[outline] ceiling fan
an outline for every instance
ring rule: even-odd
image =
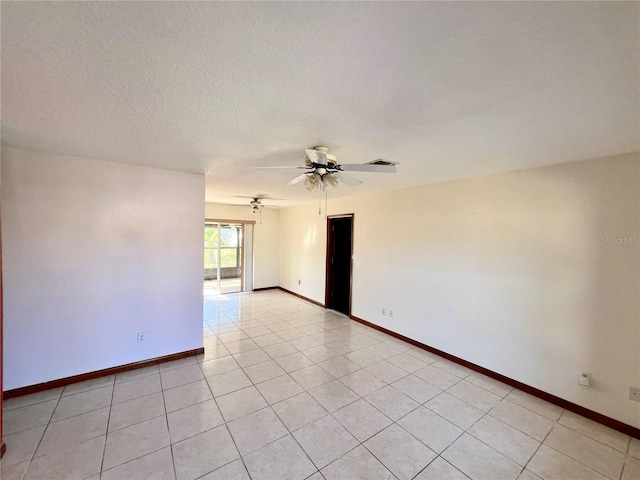
[[[388,173],[396,173],[396,163],[386,161],[381,159],[365,164],[338,164],[335,156],[328,154],[328,147],[324,146],[317,146],[311,149],[305,149],[306,157],[304,166],[296,166],[254,167],[267,169],[272,168],[282,169],[283,168],[302,169],[307,170],[284,184],[287,185],[293,185],[302,182],[307,190],[311,191],[317,188],[324,190],[336,186],[341,182],[353,187],[364,182],[343,172],[350,171]]]
[[[277,206],[267,205],[262,204],[261,200],[265,199],[278,200],[282,200],[280,199],[272,198],[267,195],[259,194],[254,197],[246,196],[234,196],[237,198],[249,198],[253,200],[249,204],[251,207],[251,214],[257,215],[261,213],[261,208],[278,208]]]

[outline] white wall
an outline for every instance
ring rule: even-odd
[[[236,220],[255,221],[254,234],[254,279],[253,288],[262,288],[278,286],[279,272],[278,274],[279,265],[280,209],[263,208],[262,215],[262,224],[260,224],[260,217],[252,214],[247,200],[247,206],[241,206],[210,203],[205,203],[205,218],[220,220]]]
[[[628,400],[629,385],[640,386],[640,155],[631,154],[364,196],[329,201],[328,214],[354,213],[353,315],[631,425],[640,427],[640,404]],[[280,285],[315,300],[324,302],[326,223],[311,204],[281,210]],[[583,370],[592,374],[592,388],[585,389],[577,385],[577,374]],[[394,319],[381,315],[381,308],[394,309]],[[631,243],[612,243],[623,237],[632,237]]]
[[[14,149],[2,149],[2,229],[4,288],[4,389],[15,388],[202,347],[202,232],[204,176]],[[136,344],[137,332],[147,332],[145,343]]]
[[[326,219],[324,213],[319,216],[317,204],[313,203],[297,207],[281,209],[280,276],[279,286],[324,304],[325,298],[326,239]],[[353,213],[353,205],[360,203],[360,199],[352,197],[352,201],[339,201],[343,211],[339,211],[334,208],[334,201],[329,201],[329,213]],[[359,220],[355,218],[354,225]]]

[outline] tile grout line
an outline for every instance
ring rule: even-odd
[[[469,435],[481,443],[499,454],[503,456],[521,468],[519,473],[519,477],[526,468],[526,466],[542,444],[542,441],[538,446],[527,462],[523,465],[520,464],[512,458],[497,449],[471,433],[468,431],[474,426],[484,418],[488,416],[516,430],[534,440],[539,441],[531,437],[525,433],[520,431],[496,418],[490,415],[488,410],[475,422],[467,429],[463,433],[456,441],[463,435],[465,434]],[[455,441],[447,448],[448,449]]]
[[[289,428],[275,410],[271,407],[274,413],[279,420],[283,425],[288,432],[288,433],[293,439],[301,450],[309,460],[314,467],[315,467],[317,472],[320,473],[320,470],[316,464],[309,455],[299,442],[297,438],[294,436],[293,432],[298,430],[309,424],[304,425],[293,431]],[[323,415],[320,419],[326,416],[330,414],[324,407],[320,406],[326,411],[327,415]],[[294,397],[290,397],[282,401],[284,401]],[[306,391],[301,393],[308,393]],[[315,472],[311,475],[309,477],[315,474]],[[313,421],[320,420],[318,419]]]
[[[556,425],[560,425],[564,427],[565,426],[559,422],[566,410],[562,408],[562,412],[554,422],[553,420],[553,425],[545,435],[543,440],[541,440],[538,446],[525,465],[522,471],[526,470],[529,465],[540,449],[543,445],[557,453],[566,457],[574,461],[580,465],[594,472],[599,475],[606,476],[588,465],[577,459],[560,451],[545,443],[548,437],[550,436]],[[552,420],[540,414],[505,398],[508,401],[540,416],[548,420]],[[578,434],[587,438],[598,441],[590,437],[579,432],[575,431]],[[601,445],[606,446],[602,442]],[[622,474],[621,470],[620,476]],[[624,463],[623,468],[624,470]]]
[[[115,374],[114,376],[112,388],[111,401],[109,405],[109,414],[107,418],[107,421],[105,433],[105,439],[100,467],[98,475],[101,480],[102,474],[103,470],[104,460],[106,452],[107,444],[109,437],[109,428],[111,413],[113,405],[113,401],[115,393]]]
[[[173,444],[171,436],[171,431],[169,427],[168,418],[168,414],[166,405],[166,401],[164,392],[165,392],[163,385],[162,378],[162,372],[158,368],[158,373],[160,382],[161,392],[163,401],[165,422],[166,423],[168,438],[169,436],[169,451],[171,455],[172,466],[174,478],[175,480],[177,477],[177,473],[175,465],[175,461],[173,449]],[[198,362],[195,363],[199,364]]]
[[[512,428],[522,434],[527,436],[540,443],[536,449],[527,462],[527,465],[543,443],[543,441],[538,440],[530,436],[530,435],[511,425],[506,423],[499,419],[490,415],[491,410],[493,410],[494,406],[488,411],[482,413],[484,414],[470,426],[466,429],[461,429],[463,432],[444,449],[438,456],[440,456],[454,444],[458,440],[465,434],[467,434],[471,436],[478,441],[492,450],[503,456],[520,467],[522,467],[520,471],[520,476],[526,468],[526,464],[523,466],[502,452],[493,447],[471,433],[469,431],[473,426],[479,422],[484,418],[488,416],[499,422],[504,424],[507,426]],[[453,423],[443,416],[439,415],[439,413],[429,409],[433,413],[439,416],[450,423]],[[454,465],[447,462],[448,463],[458,470],[462,471]],[[500,399],[502,400],[507,400],[506,395]],[[462,399],[458,399],[466,404],[470,405]],[[461,382],[455,382],[457,383],[448,388],[451,388]],[[550,433],[551,429],[545,436],[546,437]],[[440,393],[446,392],[448,390],[444,390]],[[445,461],[448,461],[443,457],[441,458]],[[429,401],[422,405],[426,407],[426,403]],[[460,427],[454,424],[456,427],[460,428]],[[461,379],[462,382],[466,379]],[[439,396],[439,394],[435,396]]]
[[[464,472],[454,465],[446,460],[446,459],[439,454],[437,454],[437,456],[415,476],[413,478],[415,479],[421,473],[428,468],[428,466],[432,464],[434,462],[439,458],[452,468],[456,470],[462,474],[465,477],[470,480],[471,480],[471,477],[467,476]]]
[[[40,439],[30,459],[28,459],[28,463],[21,476],[21,480],[25,477],[27,472],[36,456],[36,454],[48,429],[54,414],[54,413],[58,406],[62,397],[63,389],[60,393],[60,395],[57,400],[55,406],[52,410],[51,414]],[[18,431],[14,433],[19,433]]]
[[[322,469],[326,468],[339,460],[348,454],[361,446],[374,457],[377,461],[381,463],[386,470],[390,472],[393,477],[397,479],[397,476],[391,472],[387,466],[382,462],[372,453],[367,449],[363,442],[361,442],[354,447],[350,449],[323,467]],[[356,441],[360,442],[359,441],[356,437]],[[354,435],[349,432],[352,436]]]
[[[553,425],[557,424],[577,434],[593,441],[603,446],[611,449],[619,453],[626,456],[630,454],[621,451],[611,446],[606,444],[595,438],[591,436],[581,432],[571,427],[564,424],[560,423],[560,420],[566,410],[563,410],[563,412],[558,419]],[[628,444],[626,450],[628,452],[630,445],[631,441],[630,441],[633,437],[627,436],[629,437]],[[623,434],[620,432],[621,435],[627,435]],[[605,428],[609,427],[603,426]]]
[[[119,467],[123,466],[147,456],[157,452],[163,449],[168,447],[167,446],[163,446],[138,456],[130,459],[121,464],[115,465],[107,470],[101,471],[100,476],[101,476],[103,472],[107,472]],[[161,417],[163,415],[159,415],[161,416],[154,417],[150,419],[130,425],[131,426],[140,425],[138,424],[143,423],[149,420],[153,420]],[[129,427],[125,427],[121,429],[115,431],[117,432]]]
[[[402,428],[402,427],[392,420],[392,423],[369,437],[364,441],[360,445],[364,448],[379,462],[396,478],[398,478],[392,470],[380,459],[365,445],[365,443],[379,434],[383,432],[392,426],[396,425],[397,427]],[[435,454],[435,457],[429,462],[419,471],[413,476],[415,477],[417,475],[432,462],[438,457],[438,454],[427,446],[425,445],[426,448]],[[408,432],[407,433],[411,436],[423,445],[425,444],[415,437]]]
[[[238,453],[239,458],[243,465],[245,470],[251,479],[251,476],[242,455],[239,450],[235,440],[228,426],[228,422],[226,421],[215,396],[208,381],[207,382],[205,376],[205,381],[210,392],[217,408],[223,421],[223,424],[226,429],[229,436],[234,443],[234,447]],[[212,471],[215,471],[237,460],[236,458],[230,462],[215,469]],[[204,377],[204,372],[202,369],[202,364],[199,364],[202,372]],[[197,435],[204,432],[201,432],[189,438],[192,438]],[[203,475],[207,475],[212,472],[208,472]],[[218,428],[217,426],[212,428]],[[209,429],[208,431],[213,429]]]
[[[557,453],[566,457],[574,461],[584,467],[604,477],[609,478],[607,475],[584,463],[580,460],[573,457],[568,454],[558,450],[550,445],[545,443],[544,442],[551,433],[553,429],[553,426],[545,437],[538,449],[537,448],[536,453],[542,445],[543,445]],[[624,470],[625,462],[623,459],[622,471],[621,469],[620,476],[621,476]],[[556,422],[554,425],[558,424],[562,426],[565,426]],[[532,456],[528,463],[534,458]]]
[[[545,441],[551,433],[553,429],[558,422],[558,421],[561,416],[554,422],[554,424],[549,430],[542,441],[540,441],[540,444],[536,449],[527,462],[524,468],[525,471],[531,462],[542,446],[544,445],[550,448],[549,446],[544,443]],[[582,466],[582,462],[577,462],[580,463]],[[556,451],[555,449],[552,450]],[[532,470],[529,471],[533,472]]]

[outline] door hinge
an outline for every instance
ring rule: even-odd
[[[335,230],[335,225],[332,225],[332,232],[336,231]]]
[[[331,263],[333,266],[334,262],[334,258],[331,258]]]

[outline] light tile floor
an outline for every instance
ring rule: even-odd
[[[216,295],[222,293],[236,293],[242,291],[242,282],[241,278],[231,278],[227,279],[221,279],[220,286],[218,289],[217,280],[204,280],[203,285],[203,292],[204,296],[211,296]]]
[[[640,479],[640,442],[446,360],[279,291],[204,297],[204,338],[205,354],[6,401],[4,415],[7,453],[2,463],[2,479],[111,479],[333,479],[541,479]]]

